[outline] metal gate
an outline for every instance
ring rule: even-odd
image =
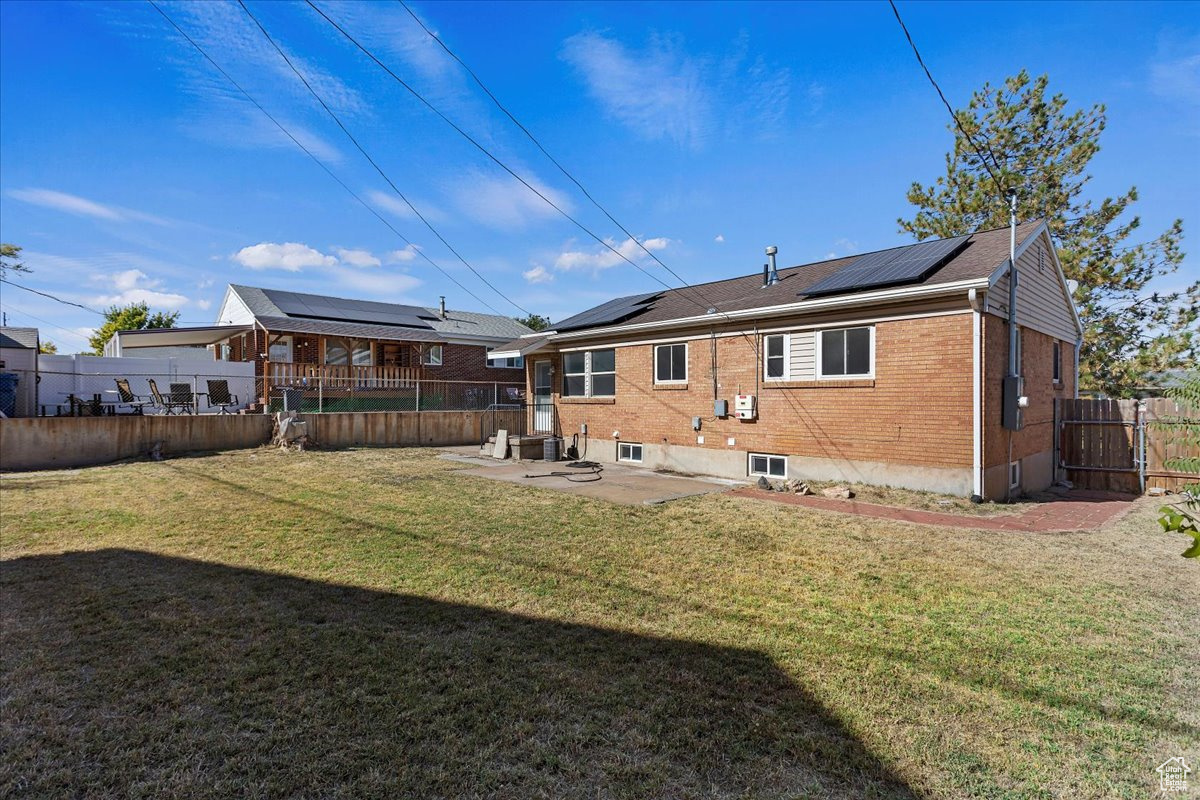
[[[1062,399],[1056,401],[1056,462],[1059,470],[1075,487],[1131,493],[1144,493],[1146,484],[1146,458],[1147,448],[1145,402],[1136,400]]]

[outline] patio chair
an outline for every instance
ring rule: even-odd
[[[193,385],[186,383],[171,383],[170,388],[171,402],[184,409],[185,413],[191,414],[195,413],[196,399]]]
[[[240,404],[237,395],[232,395],[229,390],[228,381],[224,379],[207,379],[207,393],[209,406],[219,407],[219,414],[229,414],[231,408],[237,408]]]
[[[136,415],[144,415],[144,406],[151,404],[153,397],[146,395],[137,395],[132,392],[128,379],[115,379],[119,400],[119,404],[128,406],[132,409],[132,413]]]
[[[190,388],[187,384],[171,384],[170,395],[165,397],[158,388],[154,379],[150,378],[148,383],[155,406],[159,407],[165,415],[181,414],[192,410],[192,398]],[[178,392],[181,386],[184,393]]]

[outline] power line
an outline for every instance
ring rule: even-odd
[[[262,24],[250,11],[243,0],[237,0],[238,4],[266,39],[327,113],[384,180],[430,231],[477,277],[497,294],[520,311],[528,315],[532,313],[511,299],[491,283],[464,258],[408,199],[354,136],[338,116],[298,69],[280,46],[270,35]]]
[[[105,313],[94,308],[71,301],[63,299],[54,295],[24,286],[13,282],[7,279],[0,278],[1,282],[56,301],[63,304],[73,306],[105,317]]]
[[[913,52],[918,62],[949,113],[958,129],[966,139],[979,158],[982,165],[994,182],[1002,197],[1006,194],[1006,188],[989,166],[986,159],[972,137],[966,130],[924,61],[893,0],[888,0],[897,21],[900,25]],[[1001,169],[994,154],[985,142],[984,147],[990,156],[997,170]]]
[[[10,303],[5,303],[10,311],[14,311],[33,320],[40,322],[50,327],[61,331],[84,342],[88,342],[88,338],[79,332],[64,328],[61,326],[32,314],[20,308],[14,306]]]
[[[146,1],[191,45],[252,104],[257,108],[289,139],[361,205],[426,261],[467,294],[485,307],[499,315],[499,311],[467,288],[426,254],[353,190],[252,96],[226,71],[153,0]]]
[[[669,290],[674,288],[630,259],[562,208],[538,189],[516,172],[441,111],[410,85],[320,8],[311,0],[306,0],[307,4],[365,55],[417,99],[481,152],[577,227],[616,256]],[[696,304],[707,309],[708,305],[692,300]]]
[[[649,249],[605,208],[583,185],[579,180],[550,153],[525,125],[520,122],[501,102],[472,69],[432,31],[425,24],[404,0],[397,0],[419,26],[452,58],[461,66],[480,88],[492,101],[525,135],[552,164],[581,191],[583,195],[644,252],[685,286],[697,292],[701,299],[707,301],[698,291]]]

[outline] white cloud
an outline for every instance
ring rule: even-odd
[[[337,258],[322,253],[304,244],[291,242],[279,244],[264,242],[243,248],[233,255],[234,261],[252,270],[279,269],[292,272],[298,272],[307,267],[330,267],[337,264]]]
[[[558,212],[528,188],[509,175],[485,175],[476,171],[462,177],[452,186],[451,191],[459,208],[473,220],[500,230],[522,229],[534,222],[556,217]],[[568,213],[571,209],[571,205],[565,196],[526,173],[524,178],[548,199]]]
[[[110,285],[117,293],[101,295],[92,298],[92,304],[103,306],[122,306],[143,301],[155,309],[176,310],[189,303],[189,299],[184,295],[160,289],[163,281],[149,278],[142,270],[129,269],[107,274],[92,275],[92,282]]]
[[[1174,123],[1193,135],[1200,132],[1200,35],[1184,41],[1176,37],[1164,36],[1160,41],[1156,59],[1150,66],[1150,87],[1154,94],[1175,107],[1176,117]]]
[[[707,137],[713,114],[711,93],[704,79],[702,64],[683,53],[678,40],[654,36],[644,52],[633,53],[617,40],[599,33],[585,32],[570,37],[564,42],[562,57],[582,74],[590,92],[608,114],[631,128],[640,135],[651,140],[667,139],[689,149],[698,149]]]
[[[554,267],[560,271],[589,270],[596,272],[624,263],[627,259],[636,263],[639,257],[644,255],[643,250],[634,239],[630,238],[618,244],[612,239],[605,240],[609,247],[598,247],[591,251],[567,250],[560,253],[555,260]],[[671,240],[664,237],[658,237],[642,240],[641,245],[648,251],[661,251],[668,247]]]
[[[535,265],[534,267],[522,273],[524,278],[530,283],[536,284],[541,283],[547,283],[554,280],[554,275],[542,265]]]
[[[8,195],[19,201],[76,215],[111,221],[123,222],[128,221],[146,222],[158,225],[170,225],[168,221],[156,216],[113,205],[104,204],[75,195],[50,189],[38,188],[9,190]]]
[[[406,263],[414,260],[417,256],[420,249],[416,244],[408,244],[402,249],[391,251],[385,255],[385,260],[389,263]]]
[[[357,249],[335,248],[334,252],[342,263],[351,266],[364,268],[381,266],[381,260],[370,252],[364,249]]]
[[[726,53],[714,56],[688,53],[681,36],[653,34],[641,50],[633,49],[612,35],[585,31],[565,39],[560,57],[575,67],[604,112],[649,141],[667,140],[686,150],[701,150],[714,134],[722,133],[729,138],[775,138],[785,130],[793,85],[791,70],[771,64],[752,48],[749,33],[737,35]],[[822,87],[812,82],[805,91],[810,114],[820,107]]]
[[[322,274],[322,284],[327,290],[330,285],[351,290],[355,293],[368,296],[372,299],[384,301],[400,301],[405,300],[404,294],[421,285],[422,281],[415,277],[401,272],[391,272],[371,270],[366,271],[338,266]]]
[[[195,305],[202,310],[206,310],[210,309],[212,305],[211,301],[207,300],[195,300]]]
[[[415,219],[416,217],[411,208],[396,196],[376,190],[371,190],[367,195],[368,199],[378,207],[394,215],[403,219]]]
[[[719,234],[714,237],[714,242],[719,243],[725,243],[725,237],[721,234]]]

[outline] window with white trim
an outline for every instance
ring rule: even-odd
[[[761,476],[779,478],[787,478],[787,457],[778,455],[750,453],[748,459],[748,471],[750,476]]]
[[[523,357],[519,356],[503,358],[492,358],[489,356],[486,361],[488,367],[497,368],[524,368],[524,361]],[[487,348],[488,353],[492,352],[495,348]]]
[[[685,383],[687,379],[688,351],[686,342],[676,344],[658,345],[654,347],[655,359],[655,383],[661,384],[670,383]]]
[[[1057,340],[1053,342],[1053,382],[1057,384],[1062,382],[1061,360],[1061,343]]]
[[[615,397],[615,349],[606,349],[565,353],[563,357],[563,397]]]
[[[824,330],[819,332],[817,352],[818,356],[818,375],[823,378],[870,377],[874,375],[874,326]]]
[[[643,445],[639,443],[618,442],[618,461],[634,463],[641,463],[643,459]]]
[[[422,364],[426,366],[442,366],[444,357],[443,345],[427,345],[423,350]]]
[[[788,376],[788,346],[789,336],[785,334],[763,336],[764,379],[773,380],[786,380]]]
[[[1021,461],[1014,461],[1009,463],[1009,489],[1019,489],[1021,482]]]

